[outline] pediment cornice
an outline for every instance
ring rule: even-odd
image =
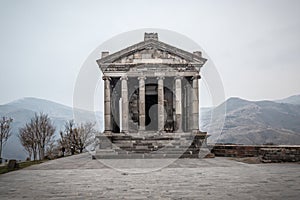
[[[143,41],[141,42],[128,47],[124,49],[107,56],[96,61],[100,65],[114,63],[119,60],[120,60],[125,57],[127,57],[137,52],[142,51],[146,49],[156,49],[165,52],[169,53],[174,56],[176,56],[183,59],[184,60],[188,63],[202,64],[203,65],[206,61],[207,59],[189,52],[170,45],[157,40],[149,39],[151,40]]]

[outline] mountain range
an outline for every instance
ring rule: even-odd
[[[279,144],[300,144],[300,95],[296,95],[288,98],[276,101],[249,101],[238,98],[230,98],[220,105],[213,108],[201,108],[200,126],[202,131],[207,131],[210,136],[207,141],[210,143],[224,143],[247,144],[264,144],[268,143]],[[103,114],[101,111],[94,113],[94,112],[76,109],[57,103],[51,101],[35,98],[23,98],[4,105],[0,105],[0,116],[5,116],[13,118],[12,129],[12,134],[4,148],[3,153],[3,158],[23,160],[26,158],[26,153],[20,144],[17,136],[20,128],[32,118],[35,113],[42,112],[48,114],[56,127],[56,137],[58,138],[59,131],[63,130],[65,122],[74,118],[74,111],[76,114],[75,122],[93,121],[97,121],[97,130],[103,130]]]
[[[24,98],[9,103],[4,105],[0,105],[0,116],[10,117],[13,119],[12,126],[12,135],[9,139],[4,147],[2,158],[6,159],[10,159],[12,158],[20,160],[24,160],[27,155],[20,143],[17,135],[19,134],[19,128],[23,127],[26,123],[30,122],[30,119],[37,113],[43,113],[47,114],[55,126],[56,128],[55,136],[57,140],[59,136],[59,131],[64,129],[64,126],[67,121],[74,119],[74,112],[75,114],[75,122],[79,123],[82,122],[97,122],[96,126],[97,130],[101,130],[103,120],[101,112],[96,112],[96,114],[93,112],[84,110],[76,109],[57,103],[50,101],[42,99],[34,98]]]
[[[205,109],[201,111],[201,130],[207,131],[210,136],[207,142],[219,143],[252,144],[264,144],[268,143],[279,144],[300,144],[300,95],[296,95],[288,98],[276,101],[249,101],[238,98],[231,98],[222,104],[215,108]]]

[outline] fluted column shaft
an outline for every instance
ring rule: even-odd
[[[104,85],[104,115],[105,127],[105,132],[110,132],[112,130],[111,121],[111,90],[110,81],[110,77],[104,76],[103,75]]]
[[[165,119],[164,120],[165,116],[164,102],[164,77],[160,77],[156,78],[158,79],[158,130],[160,131],[164,131]]]
[[[128,78],[126,76],[122,76],[124,77],[121,77],[121,88],[122,106],[122,128],[121,128],[124,133],[128,132],[128,121],[129,117],[128,100],[128,83],[127,85]]]
[[[147,78],[143,77],[138,77],[139,83],[139,130],[141,130],[141,131],[145,130],[145,79]]]
[[[175,79],[175,106],[176,122],[177,130],[178,132],[182,132],[182,77],[178,76]]]
[[[192,78],[193,95],[192,104],[192,118],[193,118],[192,122],[193,127],[192,128],[193,130],[198,131],[199,129],[199,95],[198,80],[200,79],[200,75],[197,75]]]

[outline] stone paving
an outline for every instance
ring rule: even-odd
[[[177,160],[168,166],[152,171],[151,167],[153,163],[160,163],[165,161],[160,159],[154,160],[110,160],[108,164],[118,166],[118,170],[113,169],[106,166],[97,160],[92,160],[90,154],[86,153],[84,154],[58,159],[37,165],[21,170],[0,175],[0,200],[9,199],[299,199],[300,193],[300,165],[296,163],[266,164],[246,164],[227,158],[199,159],[181,159]],[[126,163],[137,163],[140,169],[136,168],[132,174]],[[136,173],[143,172],[143,169],[149,172],[144,173]]]

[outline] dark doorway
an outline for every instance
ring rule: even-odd
[[[158,106],[157,108],[158,100],[158,96],[157,94],[153,94],[151,95],[146,95],[145,98],[145,103],[146,119],[145,123],[146,127],[146,130],[155,131],[159,130],[158,129],[158,115],[157,117],[158,111]]]
[[[112,132],[115,133],[120,133],[120,114],[119,116],[120,110],[119,103],[121,95],[121,87],[119,79],[119,77],[114,78],[114,76],[111,80],[111,92],[112,90],[111,97],[111,108]]]

